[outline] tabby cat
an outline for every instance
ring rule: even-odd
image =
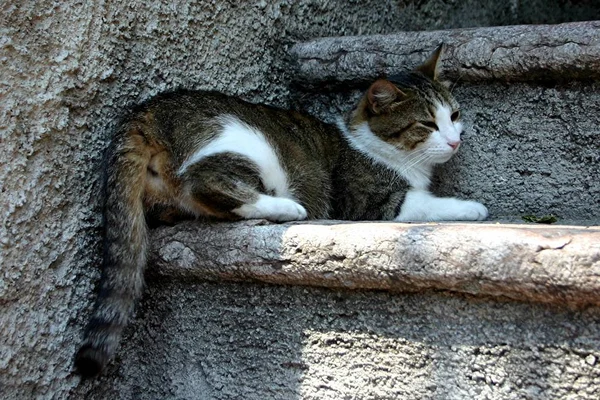
[[[459,148],[462,128],[458,104],[438,77],[439,62],[443,47],[439,47],[426,62],[413,71],[374,82],[350,114],[335,126],[300,113],[251,103],[215,92],[182,90],[158,95],[137,107],[121,124],[109,150],[105,215],[104,262],[99,292],[93,315],[87,327],[83,344],[76,357],[76,367],[83,376],[97,375],[114,355],[123,330],[141,294],[148,249],[147,214],[153,210],[166,209],[172,215],[206,216],[224,220],[261,218],[276,221],[315,219],[422,221],[455,220],[481,220],[487,217],[487,209],[477,202],[435,197],[428,191],[433,165],[448,161]]]

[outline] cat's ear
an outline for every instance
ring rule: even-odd
[[[386,111],[393,103],[398,102],[406,98],[406,94],[403,92],[395,85],[389,81],[384,79],[379,79],[371,85],[367,93],[367,97],[370,110],[375,114],[379,114]]]
[[[443,43],[438,46],[438,47],[429,58],[429,59],[415,69],[427,77],[432,80],[437,80],[439,76],[440,67],[441,65],[440,61],[445,50],[445,44]]]

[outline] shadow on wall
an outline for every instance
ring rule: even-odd
[[[457,2],[441,0],[433,1],[412,0],[405,2],[405,12],[410,15],[409,28],[403,30],[421,30],[444,29],[491,26],[527,24],[554,24],[567,22],[584,21],[600,19],[600,3],[594,0],[514,0],[507,2],[497,2],[470,0]],[[430,21],[434,21],[433,26]]]

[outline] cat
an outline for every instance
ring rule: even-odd
[[[160,94],[138,106],[122,121],[109,148],[107,168],[103,270],[96,305],[75,361],[78,372],[85,377],[97,376],[114,355],[123,330],[141,294],[148,249],[147,215],[154,210],[167,211],[168,215],[213,217],[220,220],[265,219],[278,222],[315,219],[419,221],[457,220],[484,220],[488,210],[478,202],[436,197],[428,191],[434,165],[448,161],[459,148],[462,129],[458,104],[438,75],[443,46],[440,46],[427,61],[412,71],[374,82],[349,115],[334,125],[300,113],[252,103],[216,92],[181,90]]]

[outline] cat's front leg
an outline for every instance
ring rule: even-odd
[[[427,191],[412,189],[406,195],[399,214],[394,220],[403,222],[412,221],[471,221],[484,220],[489,215],[486,207],[480,203],[473,201],[467,201],[454,198],[442,198],[436,197]]]

